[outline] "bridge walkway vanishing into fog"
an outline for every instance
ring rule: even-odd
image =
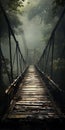
[[[63,114],[58,106],[55,101],[54,101],[52,96],[49,90],[44,78],[42,80],[42,78],[39,71],[38,72],[37,68],[31,65],[31,66],[28,67],[25,73],[24,78],[20,77],[20,81],[19,79],[20,84],[16,85],[18,86],[13,87],[15,89],[9,88],[6,91],[7,97],[5,97],[6,100],[5,104],[9,102],[9,104],[7,104],[7,110],[3,117],[2,121],[1,122],[1,127],[0,125],[1,130],[5,129],[5,128],[9,130],[12,129],[18,129],[27,130],[35,128],[34,129],[36,130],[36,127],[38,130],[42,129],[49,130],[61,129],[62,130],[65,126],[64,124],[65,118],[64,114]]]
[[[50,126],[52,126],[51,130],[53,129],[55,130],[57,128],[53,127],[56,125],[59,130],[60,126],[61,123],[61,130],[63,126],[65,127],[65,123],[64,125],[65,120],[65,8],[64,8],[58,21],[55,27],[52,32],[48,41],[46,44],[45,48],[43,48],[43,52],[41,56],[37,61],[35,65],[36,66],[29,66],[28,54],[28,50],[26,46],[25,47],[25,56],[23,56],[20,46],[22,43],[19,44],[10,23],[10,20],[8,19],[8,15],[4,9],[1,2],[0,3],[1,20],[0,23],[0,129],[4,127],[2,130],[5,130],[5,126],[6,124],[6,127],[10,124],[11,127],[11,123],[18,124],[17,128],[19,127],[19,123],[25,122],[22,129],[29,128],[25,121],[29,121],[29,123],[36,122],[37,122],[36,126],[37,126],[36,128],[38,128],[38,124],[41,120],[42,122],[42,126],[43,126],[45,130],[49,130],[51,129],[48,129],[50,122]],[[30,124],[30,126],[33,130],[33,124]],[[25,39],[23,36],[23,40],[25,43]],[[3,29],[3,25],[7,25],[4,27]],[[35,123],[34,125],[34,129],[36,130],[35,128]],[[34,57],[32,61],[34,60],[35,59]],[[24,37],[24,32],[23,35]]]
[[[37,71],[34,67],[35,66],[30,66],[27,71],[27,72],[24,77],[24,78],[19,86],[18,90],[14,96],[14,97],[11,102],[10,105],[10,106],[7,117],[8,118],[12,119],[13,118],[36,118],[40,119],[49,118],[60,118],[58,117],[62,116],[60,111],[57,107],[53,101],[53,100],[45,84],[42,80]]]

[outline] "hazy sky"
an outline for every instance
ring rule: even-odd
[[[53,28],[56,23],[58,19],[58,15],[53,16],[52,8],[53,8],[52,4],[53,0],[25,0],[23,3],[24,6],[20,8],[21,7],[18,7],[19,11],[17,12],[12,12],[14,11],[8,12],[7,12],[10,19],[10,22],[12,27],[15,31],[16,38],[18,41],[20,45],[22,53],[24,53],[24,51],[26,47],[26,45],[28,49],[32,49],[35,50],[35,48],[40,55],[41,55],[43,50],[44,50],[45,45],[46,45],[49,38],[53,29]],[[10,0],[6,0],[4,1],[8,1]],[[5,5],[4,8],[6,7]],[[5,24],[4,25],[5,27]]]
[[[38,48],[42,49],[43,46],[44,48],[45,43],[49,37],[49,35],[53,27],[54,23],[56,23],[57,19],[58,19],[57,17],[53,18],[52,15],[52,1],[54,0],[35,0],[37,1],[33,0],[25,0],[23,9],[23,14],[21,9],[20,11],[20,14],[17,14],[18,17],[21,23],[22,21],[23,25],[19,25],[17,29],[16,27],[17,36],[17,40],[18,39],[20,43],[22,43],[22,39],[23,35],[22,34],[22,29],[24,32],[24,36],[26,40],[26,43],[29,49]]]
[[[58,19],[58,15],[53,16],[53,14],[52,10],[53,6],[52,7],[53,0],[25,0],[23,3],[24,7],[18,9],[20,9],[20,12],[16,13],[12,12],[9,12],[8,16],[10,17],[10,21],[12,24],[12,26],[15,30],[17,39],[22,47],[23,45],[23,41],[25,45],[24,46],[28,45],[26,46],[30,49],[36,48],[38,49],[39,47],[40,51],[43,49],[47,42],[54,26],[56,23]],[[10,1],[9,0],[5,0],[5,2],[6,4],[6,1]]]
[[[23,3],[24,7],[18,9],[21,11],[15,13],[13,12],[7,12],[9,13],[8,16],[10,17],[10,21],[13,29],[15,30],[15,34],[17,39],[19,42],[22,52],[23,54],[24,52],[24,48],[26,48],[26,45],[28,49],[32,49],[34,50],[36,49],[38,53],[42,54],[42,50],[43,51],[46,44],[51,34],[52,30],[58,19],[58,15],[53,16],[52,8],[53,8],[52,4],[53,0],[25,0]],[[5,0],[7,1],[9,0]]]

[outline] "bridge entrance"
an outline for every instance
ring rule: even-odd
[[[26,74],[25,75],[25,76],[20,85],[17,92],[14,97],[10,104],[9,112],[8,113],[7,118],[13,119],[12,118],[16,119],[14,118],[20,118],[18,119],[23,118],[21,119],[25,118],[23,119],[30,118],[35,118],[39,119],[50,118],[57,118],[59,117],[61,113],[59,113],[59,110],[58,110],[56,105],[55,104],[52,99],[44,82],[43,83],[41,77],[40,77],[38,72],[35,68],[34,66],[30,66],[28,69]]]
[[[28,53],[28,49],[25,45],[25,57],[23,51],[20,46],[19,42],[21,41],[17,41],[17,38],[11,26],[11,24],[8,18],[8,16],[2,5],[1,1],[0,3],[1,20],[0,25],[0,123],[4,129],[10,129],[11,123],[14,123],[14,127],[16,127],[16,123],[17,123],[19,127],[19,122],[21,125],[23,121],[25,126],[25,122],[25,121],[29,122],[27,125],[35,121],[35,124],[37,121],[36,127],[39,123],[42,122],[42,129],[45,128],[45,130],[50,130],[49,127],[49,122],[52,127],[51,129],[55,129],[54,124],[59,125],[58,129],[62,123],[61,128],[61,130],[64,124],[65,118],[65,29],[65,8],[64,8],[60,17],[58,21],[49,38],[48,42],[43,50],[41,57],[39,56],[38,51],[34,50],[35,51],[31,50],[30,49]],[[24,45],[26,41],[25,39],[24,34],[25,33],[22,33],[23,35],[23,39]],[[33,64],[32,63],[37,65],[33,66],[29,66],[29,64]],[[1,124],[6,124],[8,125],[6,127]],[[8,124],[10,124],[9,128],[5,128],[9,125]],[[25,130],[25,128],[26,127],[26,130],[27,130],[26,126],[23,128]],[[3,28],[3,25],[5,25],[5,28]],[[39,128],[37,127],[36,128],[35,130]],[[37,60],[35,59],[40,58]],[[61,35],[62,32],[62,37]],[[13,129],[13,124],[12,127]]]

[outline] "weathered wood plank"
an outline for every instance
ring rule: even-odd
[[[56,108],[54,103],[51,98],[47,89],[44,82],[42,82],[42,81],[38,74],[36,70],[33,66],[31,66],[28,68],[27,75],[26,73],[25,77],[19,87],[18,91],[14,97],[13,101],[15,102],[14,105],[11,104],[13,107],[14,108],[10,107],[9,113],[7,118],[23,118],[32,117],[41,119],[48,118],[58,118],[59,116],[59,114]]]

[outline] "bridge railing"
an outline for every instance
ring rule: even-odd
[[[40,73],[47,86],[48,87],[50,92],[58,106],[60,107],[62,112],[65,113],[65,7],[54,29],[53,30],[48,42],[44,50],[43,51],[43,52],[42,57],[41,55],[39,62],[38,60],[37,66],[36,66]]]
[[[26,67],[26,63],[21,52],[18,41],[17,40],[11,27],[11,25],[9,21],[6,13],[1,3],[0,4],[0,91],[2,87],[5,91],[8,85],[9,86],[14,80],[15,79],[24,71]]]
[[[43,49],[43,53],[38,63],[37,64],[38,68],[47,75],[49,79],[52,79],[55,83],[59,85],[59,89],[60,88],[65,91],[65,9],[64,9],[54,29],[53,30],[53,31],[47,44],[44,50]]]

